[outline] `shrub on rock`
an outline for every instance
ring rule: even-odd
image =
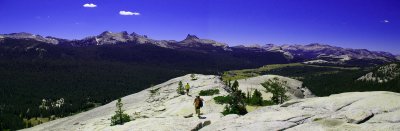
[[[177,89],[177,93],[183,95],[185,94],[184,88],[182,82],[183,81],[179,81],[178,88]]]
[[[124,113],[122,109],[123,103],[122,105],[121,98],[119,98],[116,104],[117,110],[115,115],[111,117],[111,126],[116,125],[121,125],[125,123],[130,121],[130,116]]]
[[[206,90],[201,90],[199,94],[201,96],[210,96],[214,95],[219,94],[219,89],[210,89]]]

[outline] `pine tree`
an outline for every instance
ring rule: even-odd
[[[263,106],[263,100],[261,92],[256,89],[253,93],[252,96],[248,96],[248,104],[250,105]]]
[[[179,81],[178,88],[177,89],[177,93],[183,95],[185,94],[184,88],[182,82],[183,81]]]
[[[111,126],[116,125],[121,125],[125,123],[130,121],[130,116],[124,113],[122,109],[123,105],[123,103],[122,103],[120,98],[119,98],[116,104],[117,110],[118,111],[114,111],[117,113],[113,116],[112,115],[111,122]]]
[[[271,99],[275,104],[281,104],[286,101],[287,101],[289,97],[285,94],[287,91],[285,86],[286,82],[287,81],[282,82],[276,77],[271,80],[270,78],[268,81],[260,84],[266,89],[266,92],[270,92],[273,95]]]
[[[242,91],[238,89],[239,85],[238,81],[236,81],[231,85],[230,83],[230,89],[231,91],[229,95],[232,98],[222,113],[225,115],[230,114],[236,114],[243,115],[247,113],[245,101],[245,95]]]

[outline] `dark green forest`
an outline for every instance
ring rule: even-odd
[[[57,118],[68,116],[72,114],[87,110],[96,106],[106,104],[120,97],[128,95],[145,89],[151,85],[163,82],[171,78],[186,74],[187,72],[181,70],[167,69],[154,66],[143,66],[132,64],[126,64],[115,62],[67,62],[63,63],[57,62],[32,62],[27,63],[21,62],[12,62],[8,61],[7,63],[0,63],[0,86],[1,84],[0,93],[0,114],[1,129],[18,129],[28,126],[28,123],[23,123],[22,118],[28,119],[37,117],[44,118],[56,117]],[[61,107],[51,107],[51,103],[63,98],[65,102]],[[39,109],[43,99],[50,101],[45,105],[50,107],[49,109]]]

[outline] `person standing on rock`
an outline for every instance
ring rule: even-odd
[[[189,97],[189,92],[190,86],[188,82],[185,87],[186,91],[186,93]]]
[[[194,101],[195,111],[199,118],[200,118],[200,108],[203,107],[203,101],[205,101],[201,98],[199,97],[201,96],[196,96],[195,100]]]

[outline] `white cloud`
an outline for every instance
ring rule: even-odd
[[[380,21],[384,23],[389,23],[391,21],[385,19],[385,20]]]
[[[138,12],[122,11],[120,11],[119,14],[122,15],[133,15],[137,16],[141,14]]]
[[[94,8],[98,6],[92,3],[87,3],[82,6],[88,8]]]

